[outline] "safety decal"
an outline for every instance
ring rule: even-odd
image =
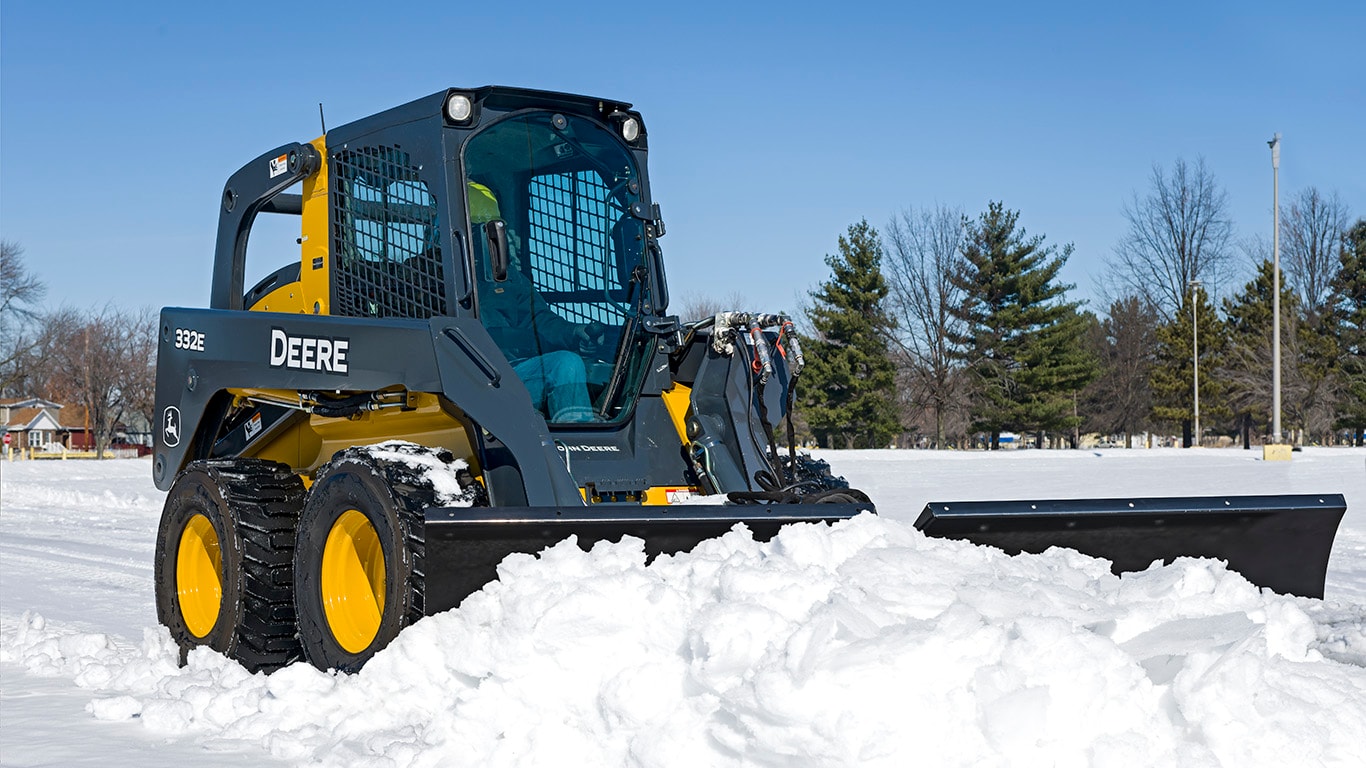
[[[245,424],[245,432],[248,440],[254,439],[262,430],[262,418],[259,412],[252,416]]]
[[[164,409],[162,423],[162,433],[163,443],[168,447],[173,448],[179,445],[181,437],[181,415],[179,409],[175,406],[168,406]]]
[[[665,491],[666,499],[667,504],[675,504],[684,503],[698,496],[691,488],[670,488]]]
[[[283,154],[269,160],[269,177],[272,179],[287,172],[288,170],[288,154]]]

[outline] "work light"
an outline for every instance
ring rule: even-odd
[[[446,103],[446,114],[451,121],[458,123],[463,123],[469,120],[473,111],[471,98],[468,95],[456,93],[449,96]]]

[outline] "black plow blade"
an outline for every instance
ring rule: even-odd
[[[624,535],[643,539],[647,557],[688,551],[702,541],[722,535],[739,523],[744,523],[758,541],[769,541],[784,525],[807,522],[835,523],[876,508],[871,504],[815,503],[809,504],[550,507],[503,507],[429,508],[425,515],[425,550],[422,564],[425,580],[425,614],[430,615],[456,607],[466,597],[496,578],[496,565],[512,553],[534,554],[573,535],[585,551],[601,540],[619,541]]]
[[[1146,569],[1155,559],[1168,563],[1181,556],[1218,558],[1256,585],[1281,593],[1322,598],[1329,557],[1336,531],[1347,507],[1343,494],[1013,501],[934,502],[926,506],[914,525],[930,536],[959,539],[1000,548],[1009,554],[1040,553],[1054,545],[1112,561],[1113,573]]]

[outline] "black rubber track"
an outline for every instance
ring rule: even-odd
[[[205,644],[236,660],[251,672],[273,671],[303,657],[297,634],[293,584],[293,553],[298,517],[305,496],[302,482],[285,464],[255,459],[228,459],[191,462],[180,475],[167,498],[158,540],[156,570],[158,615],[181,647],[182,664],[191,648]],[[186,630],[179,608],[174,571],[176,551],[185,522],[195,513],[205,514],[213,524],[220,541],[223,564],[223,600],[216,625],[204,638],[195,638]]]

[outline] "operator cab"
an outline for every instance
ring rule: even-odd
[[[305,190],[304,279],[326,263],[330,289],[322,301],[309,294],[302,311],[355,317],[424,319],[436,316],[477,316],[530,392],[534,405],[552,427],[622,424],[634,408],[667,300],[656,237],[663,233],[657,206],[648,203],[644,128],[629,105],[563,94],[506,88],[440,93],[333,130],[316,143],[326,151],[326,197]],[[308,212],[314,200],[328,200],[327,236],[332,248],[309,258]],[[278,278],[253,292],[277,290]]]
[[[642,187],[637,162],[618,135],[600,122],[582,116],[547,111],[515,113],[476,132],[462,149],[466,197],[474,255],[476,310],[484,325],[532,394],[533,402],[551,424],[603,423],[626,417],[643,373],[646,344],[637,320],[653,306],[646,263],[646,223],[631,213],[641,200]]]

